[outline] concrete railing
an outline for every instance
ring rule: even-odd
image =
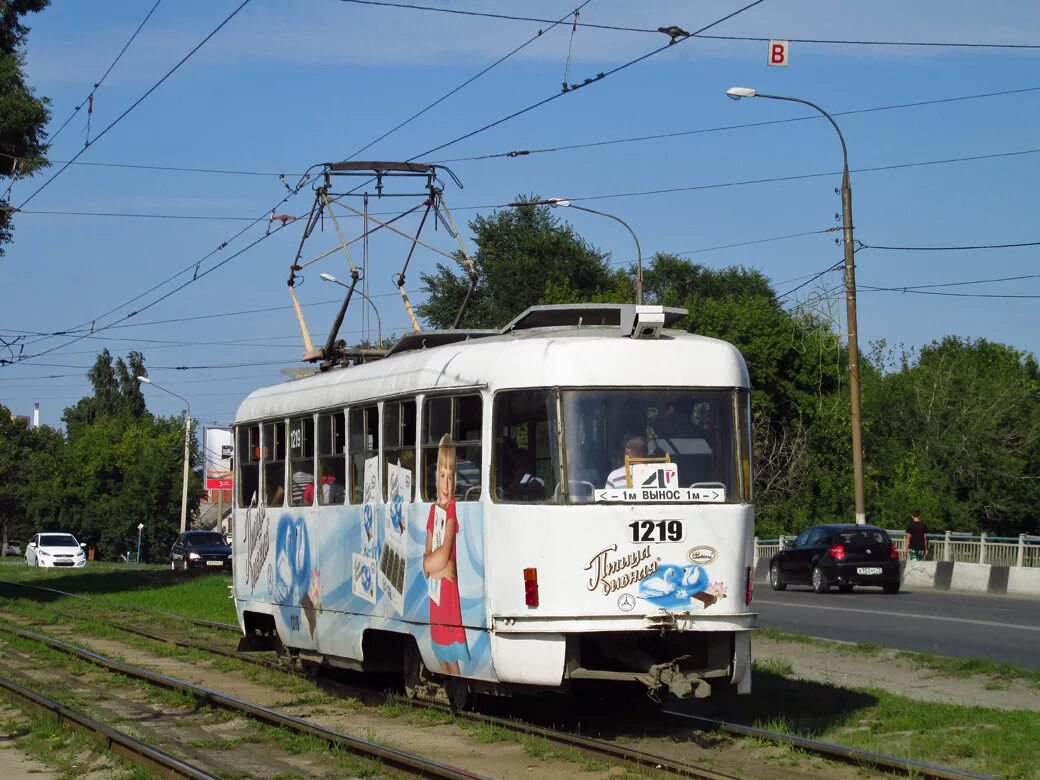
[[[1040,536],[1020,535],[1016,537],[998,537],[985,534],[975,535],[947,531],[942,534],[929,534],[929,551],[928,560],[934,561],[972,563],[1006,567],[1040,568]],[[795,536],[782,536],[777,539],[755,539],[755,560],[771,558],[784,544],[794,542]],[[895,543],[902,557],[902,545],[905,534],[904,530],[888,530],[889,534]]]

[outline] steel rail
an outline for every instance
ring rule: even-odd
[[[725,721],[668,710],[663,710],[667,714],[696,722],[705,728],[745,737],[751,737],[788,745],[818,755],[840,760],[854,765],[899,772],[914,777],[928,778],[934,780],[995,780],[992,776],[976,774],[937,765],[839,745]]]
[[[710,770],[637,749],[623,747],[601,740],[584,737],[568,732],[559,731],[482,713],[453,711],[456,717],[505,729],[514,732],[538,737],[584,751],[630,763],[638,767],[659,770],[700,780],[737,780],[736,776]],[[451,710],[449,706],[423,699],[407,699],[410,704],[438,710]]]
[[[0,630],[43,644],[51,648],[82,659],[101,667],[164,688],[187,694],[213,707],[242,713],[269,726],[281,727],[296,733],[310,735],[357,754],[376,759],[388,766],[425,777],[443,778],[447,780],[484,780],[483,776],[391,747],[316,725],[290,715],[152,671],[120,662],[63,641],[32,632],[0,624]]]
[[[8,679],[0,677],[0,686],[6,694],[28,708],[53,715],[59,722],[64,722],[109,750],[133,764],[144,767],[162,777],[171,778],[191,778],[195,780],[219,780],[216,776],[160,750],[70,707]]]
[[[976,774],[937,765],[781,733],[735,723],[669,710],[662,710],[665,714],[697,722],[705,728],[744,737],[752,737],[790,745],[814,754],[842,761],[934,780],[989,780],[990,776]],[[679,775],[707,780],[728,780],[731,776],[702,769],[647,752],[623,748],[603,741],[483,714],[454,710],[456,717],[497,726],[514,732],[528,734],[579,749],[604,755],[639,766],[660,769]],[[294,673],[282,664],[242,653],[172,638],[121,625],[124,630],[154,640],[213,653],[288,673]],[[450,707],[424,698],[404,699],[413,706],[449,711]],[[239,630],[237,626],[198,620],[171,613],[160,613],[208,627]],[[50,591],[80,598],[84,597],[38,586],[4,583]]]

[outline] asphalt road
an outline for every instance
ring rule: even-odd
[[[1023,668],[1040,669],[1040,599],[1030,599],[928,590],[905,590],[895,595],[883,595],[879,588],[857,588],[852,594],[816,594],[806,587],[790,586],[785,592],[773,592],[766,583],[756,582],[753,607],[759,614],[758,625],[823,638],[853,642],[872,642],[896,649],[958,657],[971,657],[1007,662]]]

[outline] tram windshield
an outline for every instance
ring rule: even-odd
[[[750,502],[750,467],[749,398],[747,390],[629,389],[521,390],[499,393],[495,403],[494,499],[499,502],[574,503],[609,501],[648,501],[738,503]],[[630,492],[645,486],[674,489],[667,492]]]

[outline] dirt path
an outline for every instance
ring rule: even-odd
[[[753,656],[757,663],[775,662],[778,666],[790,664],[788,677],[849,688],[878,689],[916,700],[1014,710],[1040,711],[1040,688],[1035,684],[1021,679],[999,680],[990,676],[951,677],[942,675],[900,656],[897,651],[885,650],[871,655],[851,649],[842,649],[839,643],[815,643],[778,641],[756,635],[753,641]]]

